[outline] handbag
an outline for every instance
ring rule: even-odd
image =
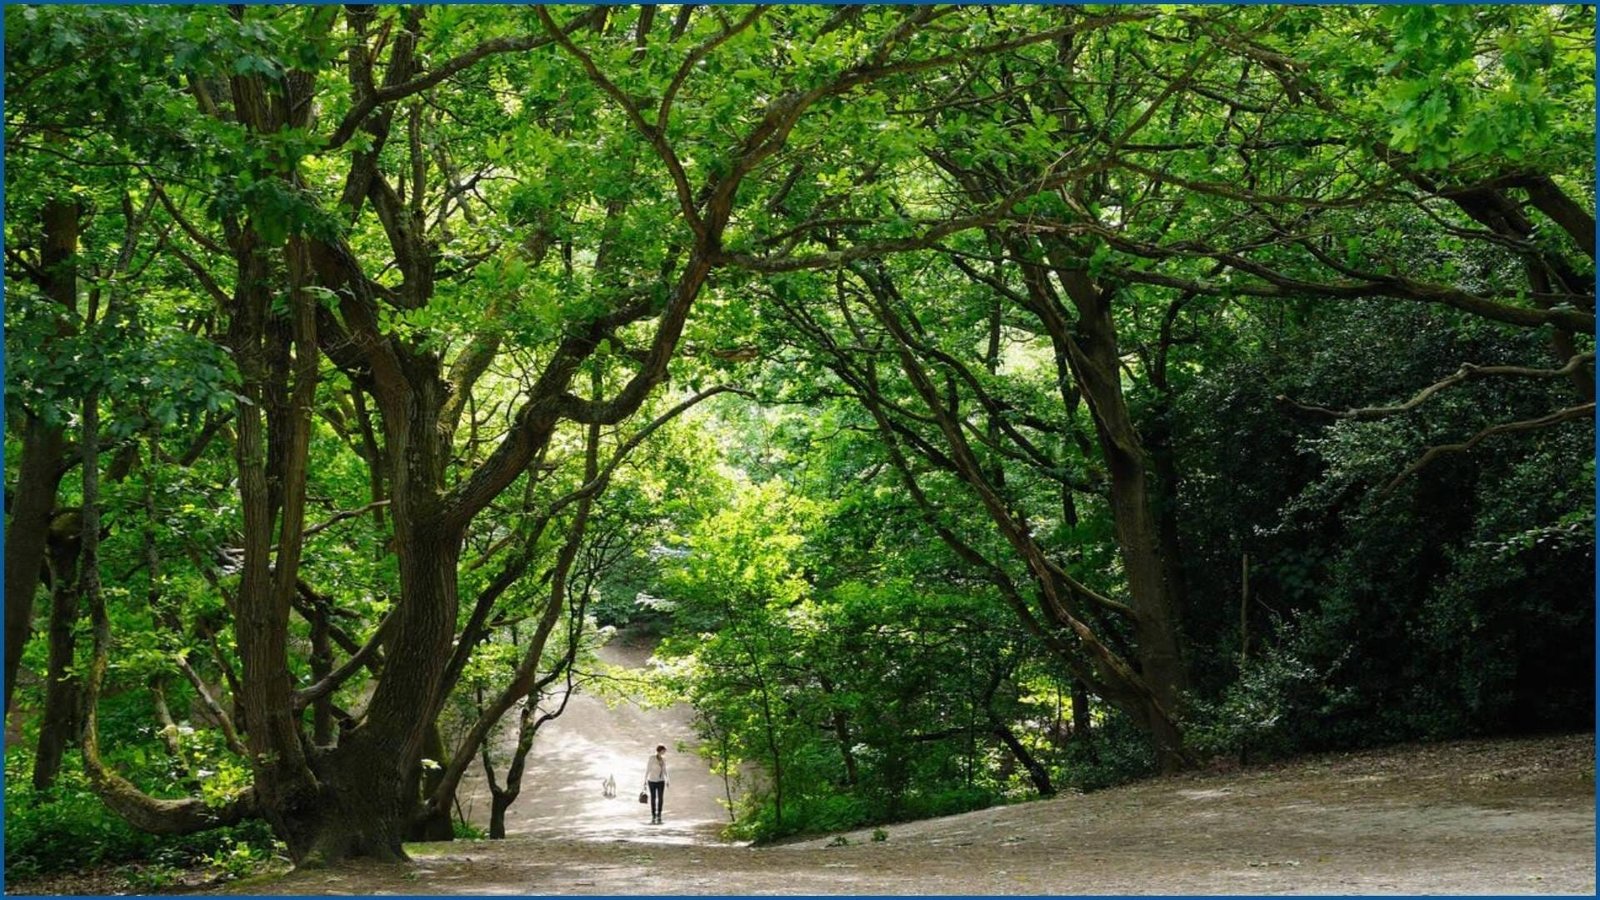
[[[641,791],[639,795],[639,803],[644,804],[649,803],[649,797],[647,791]]]

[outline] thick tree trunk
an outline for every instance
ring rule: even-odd
[[[323,790],[315,814],[299,825],[304,834],[304,846],[294,857],[301,866],[313,866],[355,856],[387,860],[406,859],[402,844],[409,836],[418,808],[416,773],[434,721],[435,699],[454,626],[457,562],[461,541],[407,522],[405,512],[395,511],[394,522],[407,539],[397,542],[404,600],[384,671],[362,724],[342,734],[338,745],[316,769]]]
[[[5,537],[5,578],[6,636],[5,703],[9,711],[23,652],[32,631],[33,606],[45,557],[50,521],[55,506],[65,441],[61,430],[31,417],[25,425],[15,493]]]
[[[21,658],[31,632],[34,600],[45,561],[47,537],[63,467],[65,443],[63,426],[49,424],[37,416],[25,416],[15,495],[11,503],[5,535],[5,605],[6,609],[5,708],[8,716]],[[40,262],[42,291],[61,306],[58,335],[65,336],[77,329],[71,318],[76,312],[77,271],[76,258],[81,212],[76,202],[58,200],[47,203],[42,212],[44,238]]]
[[[1109,501],[1131,603],[1123,605],[1095,595],[1049,559],[1025,522],[985,475],[957,417],[914,352],[920,343],[894,310],[898,294],[883,272],[857,267],[873,298],[873,313],[895,339],[901,366],[945,439],[950,464],[973,489],[1005,539],[1028,565],[1050,623],[1070,631],[1080,645],[1057,650],[1080,677],[1089,678],[1084,656],[1091,660],[1098,691],[1149,734],[1164,771],[1188,765],[1176,716],[1186,679],[1178,646],[1177,623],[1166,591],[1154,523],[1149,507],[1142,453],[1121,395],[1120,374],[1108,309],[1097,293],[1090,299],[1098,304],[1097,319],[1071,324],[1037,264],[1029,264],[1032,311],[1039,316],[1060,355],[1065,355],[1093,416],[1111,480]],[[1111,606],[1131,621],[1137,654],[1134,667],[1089,627],[1080,606]]]
[[[321,790],[314,803],[288,822],[291,830],[291,853],[298,867],[312,868],[356,856],[389,862],[408,859],[402,847],[407,809],[403,790],[407,773],[386,737],[363,726],[344,734],[336,751],[329,755],[317,772]]]
[[[307,852],[308,833],[303,821],[320,806],[317,780],[311,772],[292,702],[293,682],[287,661],[289,617],[298,574],[298,552],[302,529],[309,408],[297,409],[289,402],[288,337],[279,323],[268,320],[272,272],[258,237],[248,230],[233,238],[240,280],[228,338],[240,367],[242,401],[238,406],[235,456],[243,517],[243,553],[241,579],[236,596],[235,636],[242,667],[239,701],[255,778],[255,790],[263,811],[297,861]],[[298,344],[302,365],[315,359],[314,349]],[[280,546],[273,555],[274,537]]]
[[[1176,722],[1189,678],[1182,652],[1179,616],[1161,549],[1160,527],[1152,507],[1152,489],[1143,449],[1122,393],[1120,354],[1109,298],[1083,270],[1060,265],[1055,270],[1078,312],[1074,329],[1051,328],[1052,338],[1065,346],[1072,369],[1089,407],[1110,478],[1109,497],[1114,529],[1134,614],[1133,630],[1139,673],[1150,692],[1149,700],[1136,713],[1141,725],[1153,736],[1161,770],[1170,772],[1187,764],[1180,730]]]

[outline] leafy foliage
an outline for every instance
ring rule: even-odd
[[[39,575],[8,598],[8,660],[24,742],[8,746],[7,781],[8,865],[41,867],[75,842],[115,860],[164,848],[88,808],[90,786],[129,814],[268,819],[296,862],[347,852],[398,856],[403,835],[470,833],[449,819],[455,787],[517,706],[552,714],[566,691],[592,689],[595,644],[620,626],[658,633],[670,691],[695,703],[706,753],[728,778],[736,830],[760,839],[941,814],[1141,776],[1217,754],[1255,755],[1491,732],[1593,727],[1594,9],[1586,7],[6,7],[7,568]],[[267,851],[256,831],[189,855],[242,871]],[[59,769],[51,754],[78,741],[86,702],[96,727]],[[518,722],[520,773],[537,717]],[[327,797],[372,807],[323,815]]]
[[[6,793],[6,863],[8,875],[16,879],[113,863],[136,861],[171,872],[187,867],[208,866],[218,870],[220,877],[236,879],[254,873],[274,856],[276,844],[266,824],[259,821],[189,836],[161,837],[136,830],[106,808],[75,766],[69,765],[58,783],[43,792],[29,786],[30,754],[24,749],[7,754]]]

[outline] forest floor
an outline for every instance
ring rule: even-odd
[[[885,840],[874,840],[871,829],[759,849],[721,841],[723,785],[694,753],[687,709],[645,709],[581,694],[537,737],[521,796],[507,814],[508,840],[407,845],[414,862],[403,867],[361,863],[248,879],[220,890],[248,894],[630,894],[1595,894],[1595,743],[1593,734],[1412,745],[1158,778],[1111,789],[884,827]],[[671,747],[665,826],[648,826],[646,808],[636,802],[645,756],[658,741]],[[625,637],[602,652],[627,677],[648,674],[649,643]],[[107,893],[123,891],[109,882],[58,880],[7,886],[7,893]],[[464,811],[481,826],[486,820],[487,792],[480,782],[463,785]],[[600,781],[614,774],[619,796],[603,797]]]
[[[682,830],[663,835],[636,816],[617,833],[567,836],[545,829],[500,841],[413,845],[414,864],[403,868],[356,864],[236,885],[236,892],[303,894],[1136,894],[1594,894],[1596,884],[1594,737],[1585,735],[1535,739],[1470,741],[1305,758],[1271,766],[1159,778],[1113,789],[886,827],[887,840],[874,842],[870,831],[761,849],[717,843],[711,828],[685,843]]]

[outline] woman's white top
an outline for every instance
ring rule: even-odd
[[[667,781],[665,760],[663,756],[652,754],[647,761],[645,781]]]

